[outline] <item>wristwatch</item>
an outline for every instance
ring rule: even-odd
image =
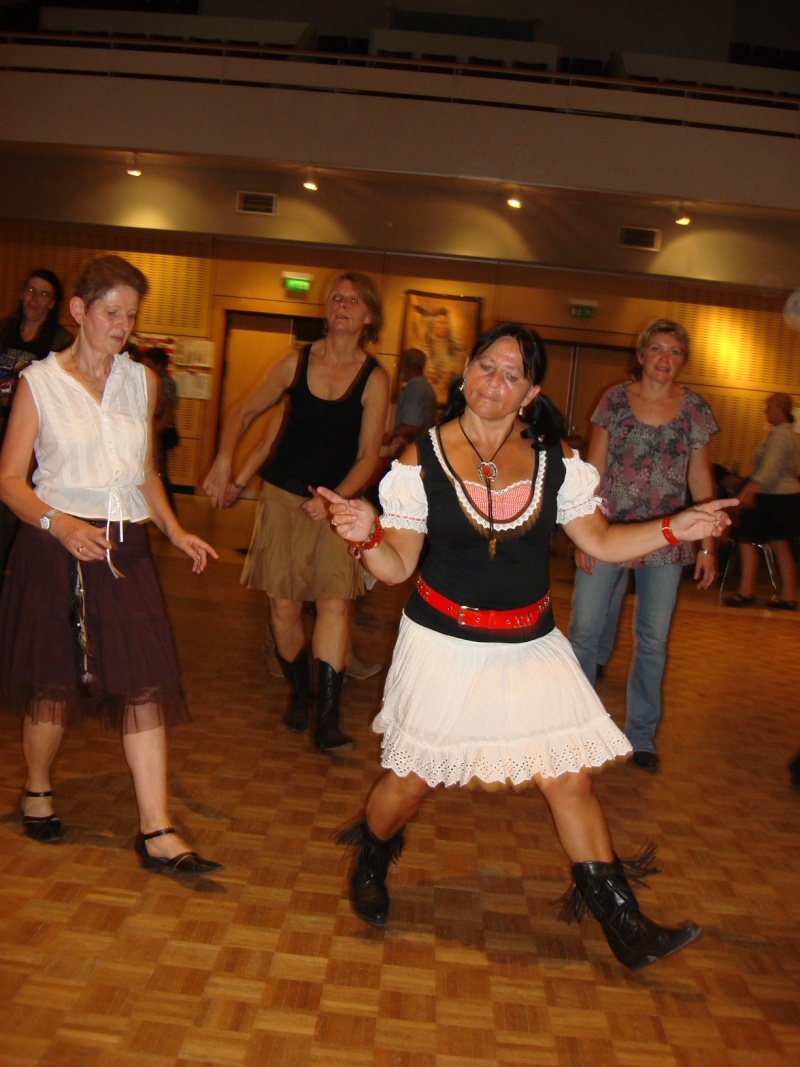
[[[58,509],[51,509],[40,518],[39,523],[42,530],[48,531],[50,530],[52,518],[59,513]]]

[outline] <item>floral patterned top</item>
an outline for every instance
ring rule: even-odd
[[[678,415],[671,422],[658,426],[647,425],[637,419],[630,406],[627,385],[612,386],[604,395],[590,421],[607,430],[609,441],[607,468],[598,490],[604,501],[604,510],[609,523],[630,523],[672,515],[684,508],[688,500],[688,469],[691,452],[705,446],[718,428],[709,407],[699,395],[686,388]],[[629,566],[660,566],[673,563],[690,564],[695,560],[695,547],[690,541],[674,546],[667,546],[640,559],[629,562]]]

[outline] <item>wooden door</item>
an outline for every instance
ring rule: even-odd
[[[228,312],[223,360],[223,379],[221,409],[224,417],[229,408],[253,389],[273,365],[292,348],[320,336],[323,320],[247,312]],[[248,429],[239,444],[234,463],[234,472],[243,460],[267,435],[276,433],[284,411],[283,405],[278,405],[270,411],[258,417]],[[253,479],[246,492],[250,496],[257,488],[257,479]]]

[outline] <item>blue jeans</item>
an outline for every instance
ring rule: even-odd
[[[681,564],[633,568],[636,594],[634,617],[634,652],[627,685],[627,710],[625,733],[635,751],[655,751],[654,739],[661,715],[661,691],[666,659],[667,642],[683,568]],[[591,576],[577,569],[575,580],[569,638],[579,663],[590,682],[594,684],[598,657],[610,618],[617,620],[627,584],[628,568],[597,561]]]

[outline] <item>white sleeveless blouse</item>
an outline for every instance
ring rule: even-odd
[[[34,363],[22,372],[31,390],[39,418],[39,431],[34,447],[37,466],[32,477],[35,493],[49,506],[81,518],[115,521],[140,521],[149,518],[148,506],[139,487],[145,480],[144,463],[148,440],[148,402],[145,367],[130,360],[127,354],[116,354],[100,404],[60,366],[52,352],[46,359]]]

